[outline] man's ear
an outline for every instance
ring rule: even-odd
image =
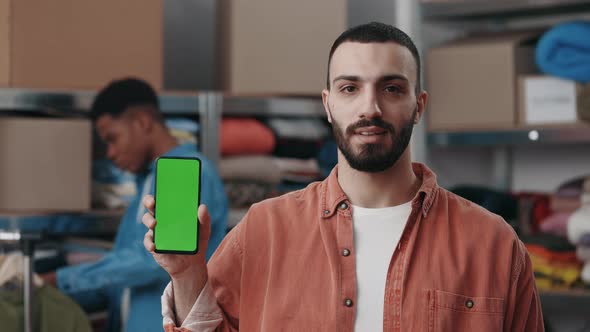
[[[417,108],[415,120],[415,124],[418,124],[423,115],[426,110],[426,108],[428,100],[428,93],[425,91],[423,91],[418,94],[417,99]]]
[[[137,108],[133,108],[129,109],[129,113],[130,119],[136,125],[143,131],[147,131],[148,132],[152,130],[154,126],[155,120],[152,113],[152,110],[140,109],[144,106],[138,106]]]
[[[326,89],[323,89],[322,92],[322,101],[327,117],[329,123],[332,123],[331,108],[330,110],[329,101],[329,97],[330,91]]]

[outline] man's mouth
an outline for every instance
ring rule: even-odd
[[[387,133],[385,129],[373,126],[371,127],[360,128],[355,131],[355,134],[364,136],[383,135]]]

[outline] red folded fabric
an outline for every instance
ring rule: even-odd
[[[249,118],[223,118],[221,125],[221,139],[220,146],[222,155],[226,156],[231,155],[262,154],[269,154],[273,152],[276,142],[275,137],[271,129],[255,119]]]
[[[539,245],[531,244],[525,244],[526,249],[528,250],[530,254],[533,254],[544,259],[548,262],[566,265],[576,265],[576,266],[581,264],[579,260],[576,255],[576,251],[558,252],[551,251]]]

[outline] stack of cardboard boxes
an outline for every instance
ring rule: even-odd
[[[577,96],[580,86],[574,82],[540,74],[535,63],[535,44],[542,31],[523,31],[474,37],[458,40],[432,49],[428,52],[426,62],[426,78],[430,95],[429,108],[429,129],[433,131],[474,130],[496,130],[520,128],[530,126],[579,125]]]

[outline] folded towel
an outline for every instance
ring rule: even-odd
[[[585,83],[590,81],[590,22],[584,22],[580,21],[561,24],[554,27],[545,33],[538,42],[535,55],[537,64],[542,71],[552,75]]]

